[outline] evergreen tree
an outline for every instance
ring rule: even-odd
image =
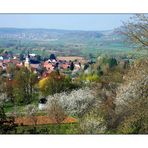
[[[70,65],[70,70],[73,71],[74,69],[74,63],[72,61]]]

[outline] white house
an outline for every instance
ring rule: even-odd
[[[46,107],[47,99],[45,98],[41,98],[38,105],[39,110],[43,110],[47,108]]]
[[[3,60],[3,56],[0,56],[0,60]]]

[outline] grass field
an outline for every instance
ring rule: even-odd
[[[32,126],[18,126],[17,129],[17,134],[80,134],[79,127],[77,123],[71,123],[67,124],[63,124],[57,125],[59,124],[45,125],[37,125],[36,127]]]

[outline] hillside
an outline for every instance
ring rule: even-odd
[[[8,28],[0,28],[0,48],[4,48],[12,50],[14,52],[20,52],[23,50],[29,49],[42,54],[43,52],[41,51],[45,51],[47,53],[51,51],[52,52],[69,55],[78,55],[82,54],[83,55],[94,54],[94,55],[102,53],[116,53],[124,51],[125,52],[130,52],[133,47],[126,43],[125,44],[124,38],[120,35],[114,32],[114,30],[102,31],[90,31],[68,30],[46,29],[28,29]]]

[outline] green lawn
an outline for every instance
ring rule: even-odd
[[[67,124],[63,124],[57,125],[58,124],[42,125],[38,125],[34,128],[33,126],[18,126],[17,129],[17,134],[80,134],[79,130],[78,123],[71,123]]]
[[[20,105],[17,105],[15,108],[14,105],[12,102],[5,102],[4,106],[4,110],[7,115],[9,115],[14,112],[17,112],[15,113],[19,116],[22,116],[26,114],[26,111],[27,105],[22,105],[24,104]],[[48,114],[44,111],[37,110],[37,111],[37,113],[35,114],[40,115],[46,115]],[[34,102],[33,102],[30,104],[28,105],[32,105],[36,106],[36,107],[38,110],[38,102],[36,101]]]

